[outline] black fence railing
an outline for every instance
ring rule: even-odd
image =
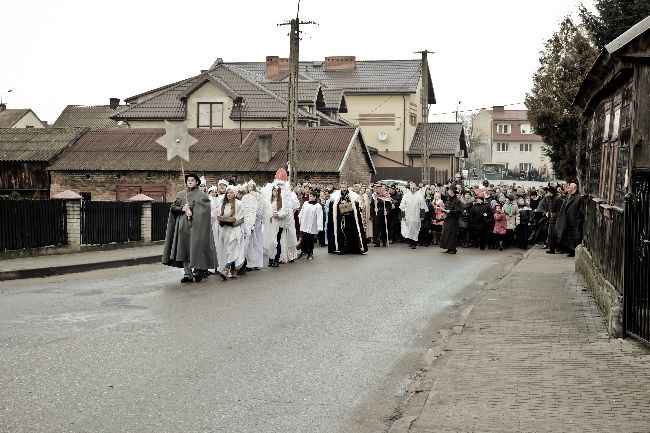
[[[625,333],[650,346],[650,168],[632,170],[632,194],[626,197],[625,220],[625,279],[624,302],[624,323]]]
[[[98,244],[121,243],[132,241],[139,241],[141,238],[141,212],[142,205],[138,202],[121,202],[83,201],[81,211],[81,244]]]
[[[63,200],[1,200],[0,205],[0,251],[25,249],[67,244],[66,205]]]
[[[152,212],[151,231],[152,241],[157,241],[164,240],[165,238],[168,220],[171,203],[165,202],[152,202]]]

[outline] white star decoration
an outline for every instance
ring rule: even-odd
[[[173,124],[165,119],[165,127],[166,131],[165,135],[157,139],[156,142],[167,149],[167,159],[170,160],[177,155],[181,158],[189,162],[189,147],[198,142],[197,139],[189,135],[186,125],[182,124]]]

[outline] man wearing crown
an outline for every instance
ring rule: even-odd
[[[328,239],[328,252],[338,254],[365,254],[368,249],[359,206],[359,195],[349,189],[346,181],[340,182],[340,189],[333,192],[330,197],[328,227],[327,233]]]

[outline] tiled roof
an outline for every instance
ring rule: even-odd
[[[316,103],[320,87],[320,83],[316,81],[298,81],[298,99],[299,103],[308,103],[312,104]],[[284,99],[288,99],[288,82],[265,82],[261,84],[272,92]]]
[[[428,124],[428,135],[429,153],[434,154],[451,155],[455,154],[459,148],[466,157],[467,148],[466,143],[463,125],[462,123],[444,123],[436,122]],[[423,123],[418,123],[408,154],[422,154],[423,132]]]
[[[493,120],[501,120],[524,121],[528,121],[528,110],[502,110],[504,111],[486,110],[491,115]]]
[[[300,61],[299,71],[301,75],[320,82],[326,88],[341,88],[348,94],[365,93],[416,93],[421,74],[421,59],[412,59],[410,60],[372,60],[368,61],[356,60],[356,67],[354,71],[325,71],[324,62]],[[224,64],[246,70],[255,75],[258,81],[266,81],[266,62],[235,62]],[[429,103],[435,103],[435,95],[432,83],[429,76]]]
[[[23,117],[31,111],[30,109],[5,109],[0,112],[0,128],[11,128],[15,124]]]
[[[155,96],[145,99],[141,102],[127,107],[112,117],[115,120],[121,120],[132,119],[136,120],[155,119],[176,119],[180,120],[186,118],[186,109],[185,102],[180,99],[180,95],[187,91],[198,80],[199,76],[195,76],[182,81],[166,88],[161,92],[155,89]]]
[[[49,169],[60,171],[85,170],[117,170],[178,171],[180,166],[178,158],[167,161],[165,149],[154,141],[166,133],[164,129],[109,129],[88,131],[53,164]],[[221,129],[217,130],[197,129],[190,129],[189,133],[199,141],[190,148],[190,161],[185,163],[185,170],[205,171],[274,172],[286,163],[287,130],[278,128],[267,129],[246,129],[242,131],[244,139],[240,147],[240,133],[238,129]],[[298,153],[296,161],[300,172],[337,172],[346,152],[357,132],[357,126],[349,127],[324,127],[300,128],[298,132]],[[269,163],[258,163],[258,152],[261,134],[272,134],[272,147],[274,155]],[[366,150],[368,165],[372,166],[370,156]]]
[[[275,119],[287,117],[287,100],[257,82],[248,79],[247,75],[225,65],[220,65],[203,74],[188,79],[168,88],[161,92],[156,88],[156,95],[134,105],[130,106],[113,116],[114,120],[141,119],[186,119],[186,103],[182,98],[198,83],[206,80],[207,73],[213,82],[222,84],[229,94],[235,94],[244,98],[245,106],[242,115],[242,119],[261,119],[268,118]],[[303,110],[299,110],[299,118],[314,118],[314,116]],[[236,114],[237,120],[240,115]]]
[[[95,106],[87,106],[69,105],[63,111],[52,126],[61,128],[70,127],[87,127],[97,129],[121,127],[126,127],[125,123],[121,125],[115,120],[111,119],[111,117],[126,107],[121,106],[116,109],[112,109],[109,105]]]
[[[31,128],[27,129],[19,128],[5,128],[0,130],[0,161],[35,161],[48,162],[53,160],[57,155],[77,138],[85,130],[80,128]]]

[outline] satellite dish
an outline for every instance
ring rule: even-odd
[[[382,141],[386,141],[388,137],[388,135],[386,131],[380,131],[378,135],[379,140]]]

